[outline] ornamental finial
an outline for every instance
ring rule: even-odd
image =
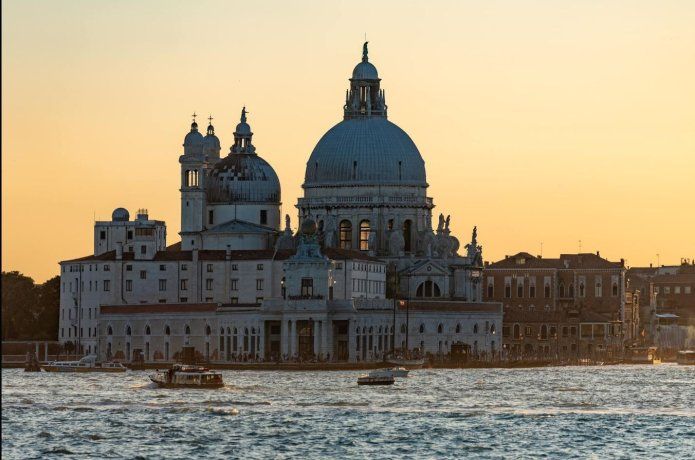
[[[363,62],[369,61],[368,60],[368,41],[365,41],[364,45],[363,43],[363,54],[362,58]]]

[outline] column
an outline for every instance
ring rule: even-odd
[[[290,339],[289,348],[290,346],[290,353],[293,358],[296,353],[297,353],[297,340],[296,333],[297,335],[296,324],[296,320],[292,320],[291,324]]]
[[[44,342],[44,359],[45,361],[49,361],[48,356],[48,342]]]
[[[281,321],[281,339],[280,337],[281,348],[280,352],[282,356],[281,357],[288,354],[288,326],[287,321],[283,318]]]
[[[355,362],[356,358],[355,331],[354,332],[355,322],[352,320],[348,320],[348,358],[349,362]]]
[[[322,321],[321,334],[321,354],[322,352],[325,360],[330,351],[328,345],[328,331],[330,322],[326,319],[327,320]]]
[[[320,332],[320,321],[316,320],[314,320],[313,329],[313,349],[314,355],[318,356],[320,352],[319,346],[320,346],[319,336]]]
[[[260,321],[258,329],[258,355],[261,360],[265,360],[265,321]]]

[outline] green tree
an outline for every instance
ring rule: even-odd
[[[22,339],[30,331],[30,326],[33,322],[32,317],[32,310],[36,303],[36,292],[33,279],[22,274],[16,271],[10,272],[2,272],[2,292],[1,296],[2,306],[2,340]]]

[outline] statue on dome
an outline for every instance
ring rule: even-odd
[[[291,227],[290,222],[291,222],[289,214],[286,214],[285,217],[285,231],[290,231],[291,233]]]
[[[443,231],[445,223],[444,215],[440,213],[439,218],[439,220],[437,228],[437,233],[441,233]]]
[[[245,106],[242,108],[241,117],[241,121],[242,123],[246,123],[247,119],[246,115],[247,113]]]
[[[363,57],[362,57],[364,61],[368,60],[368,41],[364,41],[366,42],[363,45]]]
[[[450,232],[449,228],[450,224],[450,215],[447,215],[446,219],[445,220],[445,232],[448,233]]]

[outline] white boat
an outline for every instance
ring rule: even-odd
[[[157,370],[149,376],[150,380],[163,388],[205,388],[207,389],[220,388],[224,386],[222,375],[220,372],[212,371],[206,368],[197,366],[189,365],[175,364],[168,370],[163,371]]]
[[[682,350],[677,353],[676,360],[679,365],[695,365],[695,350]]]
[[[98,362],[96,355],[89,355],[82,358],[78,361],[52,361],[40,367],[47,372],[124,372],[128,369],[120,363],[116,362]]]
[[[389,372],[393,377],[407,377],[409,373],[409,370],[404,367],[391,367],[384,370]]]
[[[386,369],[379,369],[373,371],[369,373],[358,377],[358,385],[392,385],[395,381],[394,375],[390,370]]]
[[[404,367],[412,369],[415,368],[420,368],[424,365],[425,361],[424,359],[411,359],[393,358],[389,358],[386,362],[394,366],[399,367]]]

